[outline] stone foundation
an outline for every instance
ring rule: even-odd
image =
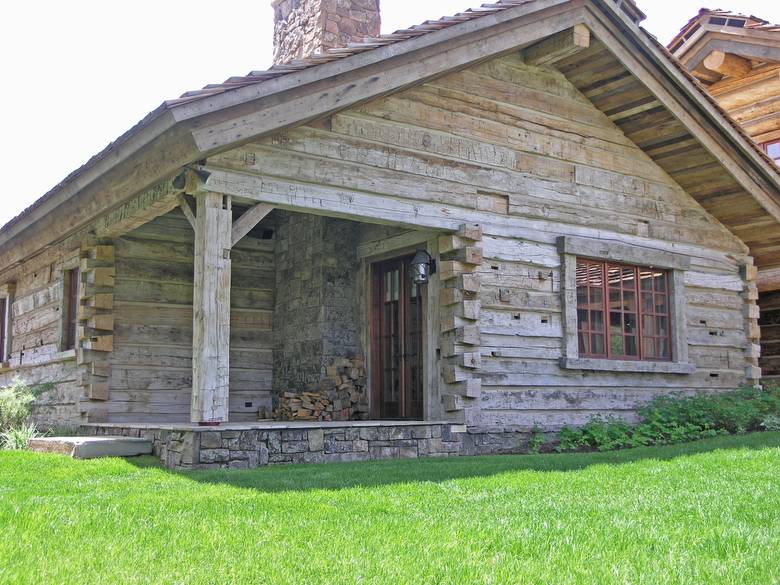
[[[113,435],[147,438],[153,442],[153,452],[165,466],[174,469],[217,468],[245,469],[274,464],[343,462],[488,454],[521,453],[526,451],[527,434],[518,432],[494,433],[471,433],[465,426],[447,423],[397,422],[355,422],[351,423],[305,423],[241,425],[233,424],[214,429],[187,425],[98,424],[81,426],[81,433],[90,436]]]

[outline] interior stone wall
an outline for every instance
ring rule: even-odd
[[[279,214],[276,243],[276,290],[274,316],[274,354],[273,377],[274,405],[278,404],[278,397],[285,392],[300,392],[316,389],[327,376],[327,368],[338,359],[360,355],[359,321],[357,237],[359,224],[348,221],[296,213]]]

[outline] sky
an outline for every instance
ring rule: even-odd
[[[271,65],[273,16],[270,0],[135,0],[128,2],[97,0],[27,0],[23,2],[3,2],[0,11],[0,103],[2,107],[0,158],[4,172],[0,197],[0,224],[4,224],[168,98],[234,76],[265,68]],[[485,0],[382,0],[382,32],[389,32],[476,6]],[[637,0],[640,7],[649,17],[642,25],[664,43],[668,42],[685,22],[697,13],[707,0]],[[755,15],[780,24],[780,3],[776,0],[719,0],[717,7]]]

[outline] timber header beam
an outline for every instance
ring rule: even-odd
[[[572,56],[590,46],[590,30],[583,24],[578,24],[571,28],[565,30],[526,49],[523,54],[526,64],[540,66],[551,66],[561,60]]]
[[[176,208],[179,204],[179,197],[184,191],[175,185],[179,184],[176,179],[161,182],[150,189],[138,195],[120,206],[110,213],[100,218],[95,225],[95,232],[98,237],[118,237]]]
[[[236,220],[232,223],[231,232],[231,249],[273,210],[275,206],[265,203],[257,203],[245,212]],[[213,173],[203,168],[187,168],[181,176],[186,177],[185,186],[187,193],[194,195],[212,192],[208,187],[208,181]],[[184,195],[180,195],[181,206],[186,216],[195,229],[196,218],[191,209],[187,200]],[[221,194],[229,194],[222,191]]]

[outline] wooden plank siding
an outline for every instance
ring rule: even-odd
[[[108,411],[111,422],[189,422],[192,376],[193,230],[181,211],[175,210],[116,239],[115,329]],[[259,410],[271,407],[270,397],[273,343],[272,335],[274,272],[273,240],[243,238],[232,250],[231,330],[230,341],[230,421],[257,421]]]
[[[449,230],[459,223],[478,222],[484,228],[483,261],[477,269],[481,282],[481,394],[473,427],[527,428],[537,423],[553,428],[565,423],[585,422],[593,414],[633,417],[634,406],[667,391],[729,390],[745,382],[746,313],[752,303],[739,268],[751,263],[745,246],[707,212],[559,71],[525,65],[519,55],[510,55],[338,113],[322,123],[290,130],[209,158],[206,167],[257,177],[261,185],[291,185],[289,193],[307,193],[306,205],[319,214],[348,214],[351,202],[383,201],[365,220],[380,223],[386,207],[406,225]],[[559,235],[585,236],[688,255],[692,267],[685,275],[685,315],[690,359],[699,369],[691,375],[597,372],[562,369],[561,258],[554,243]],[[259,192],[255,199],[293,208],[301,198]],[[334,193],[327,205],[316,206],[320,194]]]

